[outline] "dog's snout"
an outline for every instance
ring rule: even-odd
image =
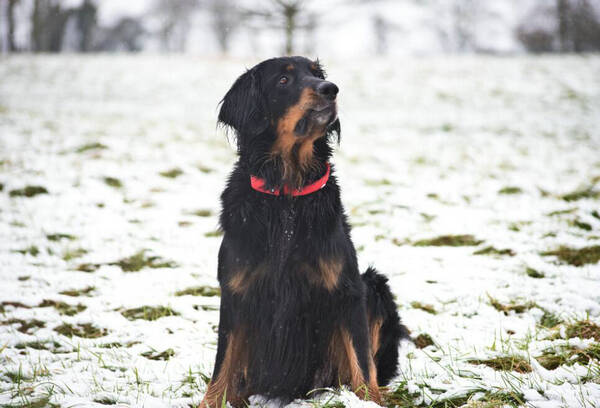
[[[333,83],[328,81],[322,81],[317,87],[317,92],[326,98],[330,100],[334,100],[339,91],[338,87]]]

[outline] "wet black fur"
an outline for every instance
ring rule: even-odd
[[[350,331],[366,381],[368,377],[367,357],[369,352],[368,316],[384,318],[380,350],[376,357],[379,385],[385,385],[396,374],[399,339],[407,334],[400,322],[393,299],[385,278],[371,269],[361,276],[358,269],[355,249],[350,237],[350,229],[342,204],[333,166],[330,179],[324,188],[312,194],[298,197],[272,196],[252,190],[249,177],[253,174],[266,179],[268,186],[279,187],[283,184],[281,162],[270,157],[269,153],[276,137],[273,124],[299,97],[299,89],[273,92],[273,81],[290,62],[301,68],[295,74],[300,88],[302,75],[311,75],[319,82],[325,78],[320,65],[316,72],[307,68],[310,61],[299,57],[270,59],[254,67],[238,78],[223,100],[218,121],[234,130],[240,156],[221,196],[222,208],[220,223],[224,233],[218,259],[218,277],[222,290],[217,356],[212,379],[217,378],[224,357],[228,335],[233,332],[243,333],[244,343],[249,359],[247,376],[239,380],[238,388],[242,397],[259,394],[285,401],[306,397],[309,391],[318,388],[339,386],[338,376],[331,364],[328,348],[332,330],[341,326]],[[297,267],[301,262],[316,266],[320,257],[327,259],[342,259],[345,265],[337,286],[331,293],[324,288],[311,285]],[[340,122],[336,119],[328,128],[325,136],[314,143],[315,167],[307,170],[304,179],[307,183],[322,177],[332,152],[330,144],[339,138]],[[252,270],[265,262],[267,269],[243,295],[233,293],[227,284],[233,275],[244,268]]]

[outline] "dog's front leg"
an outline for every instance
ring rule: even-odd
[[[344,360],[341,365],[340,372],[349,382],[352,389],[360,398],[371,400],[381,405],[381,396],[378,385],[376,369],[370,348],[365,304],[360,304],[353,307],[353,311],[349,314],[349,318],[340,328],[339,333],[339,337],[343,351],[343,356]]]
[[[225,290],[222,294],[221,303],[217,350],[217,355],[212,378],[199,408],[217,408],[221,407],[224,400],[228,402],[234,407],[243,405],[244,397],[240,388],[244,374],[241,362],[245,359],[245,343],[243,340],[241,331],[232,327],[232,320],[231,300]]]

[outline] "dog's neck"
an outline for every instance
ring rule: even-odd
[[[254,138],[254,142],[246,148],[242,147],[240,151],[240,162],[249,174],[264,179],[266,188],[282,189],[285,185],[289,190],[297,190],[321,178],[327,169],[327,163],[331,156],[332,150],[328,143],[326,135],[311,142],[312,151],[309,160],[302,163],[298,157],[299,149],[294,146],[289,152],[272,151],[275,137],[265,138],[265,136]]]

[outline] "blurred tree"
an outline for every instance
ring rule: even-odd
[[[372,17],[372,21],[375,34],[375,48],[376,54],[381,55],[386,54],[388,50],[388,46],[389,26],[387,20],[383,18],[380,14],[377,14]]]
[[[308,12],[306,0],[269,0],[259,3],[262,5],[252,9],[246,9],[243,13],[245,18],[253,19],[257,18],[262,20],[266,25],[276,29],[283,29],[285,36],[284,54],[290,55],[295,52],[294,40],[298,29],[315,29],[317,23],[315,15]]]
[[[137,19],[129,17],[122,17],[111,27],[99,29],[97,44],[94,49],[99,51],[120,52],[137,52],[142,50],[142,37],[146,32],[143,27],[141,22]]]
[[[518,26],[516,31],[517,37],[527,50],[533,52],[587,52],[600,50],[600,9],[595,9],[590,0],[557,0],[552,4],[545,3],[537,5]],[[545,21],[554,21],[554,24],[549,24]]]
[[[212,18],[211,25],[217,40],[221,52],[225,54],[229,52],[231,37],[240,23],[241,18],[241,14],[234,4],[234,0],[205,0],[202,5],[207,8]]]
[[[79,36],[79,51],[84,52],[88,52],[92,50],[93,42],[93,36],[94,32],[97,28],[97,6],[90,0],[85,0],[81,6],[75,10],[77,29]]]
[[[72,11],[71,9],[63,9],[58,0],[34,0],[34,4],[32,16],[31,49],[35,52],[60,52],[62,47],[62,42],[67,21]]]
[[[190,19],[195,8],[199,6],[198,0],[155,0],[152,8],[152,12],[159,20],[159,25],[158,34],[160,39],[162,50],[170,52],[181,52],[185,51],[187,37],[189,33],[191,25]]]
[[[7,11],[6,9],[7,19],[6,23],[7,25],[7,42],[8,52],[13,52],[18,50],[15,41],[15,29],[16,25],[15,14],[15,7],[19,0],[8,0]]]

